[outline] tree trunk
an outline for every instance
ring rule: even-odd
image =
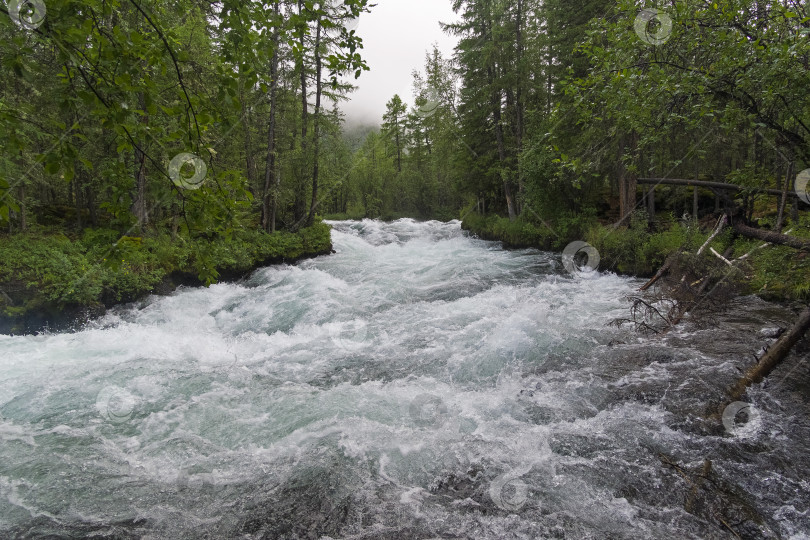
[[[705,187],[713,190],[722,191],[748,191],[756,193],[763,193],[778,196],[782,196],[782,190],[762,188],[747,187],[743,187],[733,184],[709,181],[699,181],[687,179],[663,178],[638,178],[637,182],[641,184],[668,185]],[[794,191],[789,191],[788,195],[792,197],[799,197]]]
[[[75,219],[76,230],[83,230],[82,215],[82,192],[81,179],[79,174],[75,174],[72,182],[71,183],[71,187],[74,191],[74,199],[75,203],[74,208],[76,214]]]
[[[300,50],[299,68],[300,74],[301,102],[302,109],[301,116],[301,166],[294,199],[294,213],[295,229],[305,217],[305,205],[304,180],[308,175],[306,169],[308,140],[307,142],[308,128],[308,94],[306,64],[304,57],[307,50],[305,37],[307,33],[302,30],[299,42]],[[299,16],[304,17],[304,4],[303,0],[298,0],[298,10]],[[304,22],[305,25],[309,23]]]
[[[629,201],[629,185],[632,183],[631,174],[628,170],[624,159],[627,143],[626,137],[622,136],[619,140],[618,149],[618,171],[617,180],[619,200],[619,223],[623,222],[628,216],[633,209]],[[632,150],[632,135],[630,144]]]
[[[274,48],[273,56],[271,60],[270,71],[271,82],[270,87],[270,114],[268,132],[267,152],[265,174],[262,198],[262,210],[261,223],[263,230],[273,233],[276,227],[276,217],[278,182],[278,177],[276,167],[276,125],[277,103],[278,75],[279,49],[280,40],[278,24],[279,7],[280,1],[276,0],[274,4],[274,13],[276,17],[272,44]]]
[[[320,130],[321,103],[322,89],[322,63],[320,51],[322,29],[320,19],[317,24],[314,52],[315,60],[316,92],[316,97],[314,117],[313,139],[314,137],[313,156],[312,197],[309,212],[307,219],[307,225],[314,224],[315,212],[318,205],[319,175]]]
[[[94,227],[98,227],[98,215],[96,210],[95,203],[94,193],[90,186],[86,184],[84,191],[84,198],[86,203],[86,207],[89,213],[91,223]]]
[[[639,291],[646,291],[650,288],[669,272],[672,262],[671,260],[668,260],[658,271],[654,277],[652,278],[639,289]]]
[[[552,78],[553,60],[554,56],[552,43],[551,45],[550,41],[547,45],[546,58],[546,94],[545,113],[546,117],[550,117],[552,112],[552,89],[553,85]]]
[[[624,208],[622,212],[622,218],[626,218],[634,211],[636,204],[636,195],[638,174],[634,167],[634,171],[625,171],[624,186]],[[637,154],[639,137],[637,132],[633,130],[630,136],[630,150],[634,166],[637,161]]]
[[[399,116],[396,116],[395,121],[395,142],[397,150],[397,169],[400,174],[402,171],[402,153],[400,135]]]
[[[143,230],[147,224],[148,217],[146,207],[146,184],[145,155],[140,151],[136,149],[136,190],[135,201],[133,206],[133,210],[137,223],[138,229]]]
[[[747,226],[738,218],[733,221],[733,227],[735,231],[744,236],[761,240],[772,244],[783,245],[804,251],[810,251],[810,241],[807,241],[775,232],[762,230]]]
[[[776,225],[774,229],[776,233],[781,233],[783,224],[784,212],[787,200],[790,183],[790,179],[793,174],[794,167],[794,163],[792,160],[787,166],[784,185],[778,211],[778,216]],[[778,182],[779,176],[777,176],[777,184]]]
[[[514,201],[507,168],[504,137],[502,121],[501,98],[500,92],[494,90],[491,97],[493,110],[496,139],[498,150],[500,169],[503,184],[509,219],[513,221],[517,218]],[[488,68],[490,83],[494,87],[495,83],[495,79],[492,67]]]
[[[729,393],[733,400],[739,399],[749,386],[760,382],[772,372],[789,354],[793,347],[804,335],[810,328],[810,306],[807,306],[789,331],[784,333],[760,360],[756,365],[751,367],[744,375],[732,388]]]
[[[525,104],[523,85],[524,78],[523,71],[524,46],[523,41],[524,7],[524,0],[517,0],[516,13],[516,38],[516,68],[517,74],[516,81],[516,101],[515,105],[516,109],[515,119],[516,123],[515,131],[516,135],[516,145],[518,156],[522,153],[523,148]],[[522,213],[520,206],[525,191],[525,187],[522,176],[518,170],[518,213]]]
[[[246,100],[244,93],[244,85],[240,79],[240,95],[242,123],[244,130],[244,138],[246,166],[246,170],[249,188],[252,193],[255,188],[257,176],[256,169],[256,165],[253,153],[253,146],[252,141],[250,116],[245,104]]]
[[[148,218],[146,198],[146,185],[147,181],[146,168],[146,154],[136,147],[135,152],[135,196],[133,204],[133,213],[136,219],[139,230],[143,231],[148,224]],[[144,113],[140,120],[141,124],[148,124],[148,117],[146,113],[145,97],[141,92],[138,97],[138,106]]]
[[[19,216],[20,232],[25,232],[27,229],[27,212],[25,198],[26,200],[26,194],[25,183],[24,181],[20,183],[18,190],[19,196]]]
[[[489,87],[494,126],[498,151],[501,178],[503,183],[505,200],[506,199],[508,215],[510,220],[515,220],[517,216],[508,167],[504,137],[502,105],[502,94],[497,75],[497,66],[494,60],[490,60],[487,66],[487,76]],[[486,22],[488,38],[497,46],[492,30],[493,23],[491,19]]]

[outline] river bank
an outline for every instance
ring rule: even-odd
[[[458,222],[368,221],[331,224],[335,255],[257,270],[245,281],[182,290],[113,309],[75,332],[0,337],[4,357],[0,369],[0,537],[233,538],[571,538],[798,539],[810,527],[807,461],[801,459],[810,443],[805,345],[764,384],[752,386],[745,398],[751,414],[727,425],[711,416],[742,369],[754,363],[753,352],[772,343],[768,329],[783,327],[793,319],[790,310],[752,297],[734,299],[711,329],[686,323],[657,339],[642,339],[630,329],[609,324],[627,313],[626,299],[643,281],[606,272],[570,276],[553,251],[507,250],[462,232]]]
[[[35,333],[45,330],[65,330],[104,314],[110,307],[138,300],[150,294],[169,294],[179,286],[200,286],[241,279],[258,268],[272,264],[293,262],[330,253],[332,248],[329,225],[319,223],[296,233],[280,232],[270,235],[255,231],[241,231],[229,239],[173,239],[168,235],[129,237],[107,229],[86,230],[80,235],[34,233],[0,238],[0,333]],[[644,221],[634,221],[627,227],[618,229],[585,220],[578,220],[569,224],[537,224],[522,220],[511,222],[506,218],[468,214],[462,222],[461,228],[484,240],[501,241],[509,249],[533,248],[560,253],[569,242],[582,238],[600,251],[600,269],[627,276],[651,277],[670,254],[680,249],[695,251],[710,233],[692,224],[675,221],[662,223],[652,232]],[[754,294],[766,300],[784,302],[802,301],[810,298],[810,258],[783,246],[758,251],[751,259],[742,295]],[[735,254],[746,253],[758,243],[748,240],[734,239],[724,233],[711,244],[721,253],[731,246]],[[794,235],[810,237],[810,227],[799,225]]]
[[[122,236],[117,231],[106,229],[85,230],[81,235],[37,233],[0,237],[0,333],[35,333],[45,329],[56,330],[68,329],[90,318],[99,316],[112,306],[134,301],[151,294],[169,294],[181,285],[202,286],[218,282],[238,280],[258,268],[273,264],[287,263],[330,253],[332,248],[329,226],[322,222],[294,233],[284,231],[268,234],[257,231],[237,231],[228,238],[203,239],[173,238],[169,234],[138,237]]]
[[[571,242],[582,239],[596,248],[601,258],[599,269],[623,275],[645,278],[652,277],[671,254],[680,250],[693,253],[707,240],[715,221],[710,217],[698,223],[672,219],[660,219],[654,228],[649,227],[645,215],[620,228],[599,223],[596,219],[579,219],[566,223],[547,223],[539,225],[521,218],[513,222],[498,216],[481,216],[471,212],[462,220],[462,229],[482,239],[503,242],[505,247],[514,249],[531,248],[560,252]],[[748,260],[739,292],[742,296],[754,294],[768,301],[789,302],[810,300],[810,256],[787,247],[771,246],[766,249],[757,249]],[[716,237],[710,245],[720,253],[730,249],[731,258],[739,257],[760,246],[763,242],[734,236],[730,228]],[[805,216],[798,223],[790,225],[792,235],[799,238],[810,238],[810,219]]]

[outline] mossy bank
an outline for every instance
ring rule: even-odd
[[[257,268],[276,263],[286,263],[331,253],[331,227],[321,222],[295,232],[277,232],[272,234],[243,230],[235,232],[226,237],[202,238],[173,237],[168,234],[121,237],[117,230],[89,229],[76,236],[41,232],[0,237],[0,333],[31,333],[47,329],[64,329],[101,314],[111,306],[136,300],[150,294],[168,294],[179,285],[199,286],[242,278]]]
[[[501,241],[509,248],[533,248],[561,252],[572,241],[583,240],[595,247],[601,255],[600,270],[641,277],[651,277],[670,255],[680,251],[693,253],[707,240],[716,221],[711,215],[701,222],[679,220],[670,215],[658,215],[654,226],[649,225],[646,214],[641,212],[626,226],[615,228],[587,216],[539,224],[523,218],[512,221],[505,217],[493,216],[485,217],[472,213],[464,218],[462,228],[483,239]],[[741,283],[741,294],[754,294],[772,301],[810,301],[810,254],[781,246],[770,246],[765,249],[756,249],[742,267],[745,278]],[[731,258],[739,257],[753,250],[764,242],[735,236],[732,230],[727,229],[709,245],[721,254],[730,249]],[[786,224],[794,237],[810,239],[810,216],[802,215],[802,219]],[[760,225],[769,226],[764,220]]]

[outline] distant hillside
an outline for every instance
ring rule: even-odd
[[[343,130],[344,138],[352,153],[356,152],[362,145],[370,132],[379,132],[381,126],[377,125],[364,125],[358,124],[354,125],[348,124],[344,124]]]

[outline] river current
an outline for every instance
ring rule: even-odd
[[[710,327],[687,324],[663,337],[645,337],[608,323],[628,315],[628,300],[642,282],[608,273],[567,273],[558,254],[529,250],[510,251],[462,232],[459,222],[332,222],[335,254],[287,266],[263,268],[242,282],[179,290],[119,308],[73,332],[0,338],[0,538],[298,538],[329,539],[537,538],[606,539],[671,538],[810,538],[810,380],[806,345],[745,397],[744,411],[723,423],[717,411],[726,389],[768,343],[772,328],[791,324],[789,309],[752,298],[737,299]]]

